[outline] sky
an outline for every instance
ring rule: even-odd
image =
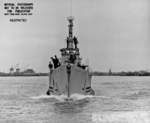
[[[83,63],[89,63],[91,70],[108,71],[111,67],[112,71],[125,71],[146,70],[150,71],[150,4],[150,0],[72,0],[72,14],[75,18],[74,23],[74,34],[78,37],[81,56],[83,59]],[[30,68],[34,68],[38,72],[48,72],[48,64],[50,57],[56,54],[60,57],[59,49],[67,46],[65,40],[68,33],[68,23],[66,18],[70,15],[70,0],[2,0],[2,2],[0,5],[0,19],[0,71],[8,71],[11,66],[15,67],[18,63],[21,69]],[[34,2],[33,16],[24,16],[27,18],[27,22],[10,22],[9,19],[12,18],[23,18],[19,16],[4,16],[4,12],[3,5],[6,1],[9,2]]]

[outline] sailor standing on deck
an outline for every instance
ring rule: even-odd
[[[51,58],[53,62],[54,66],[54,68],[56,68],[60,66],[60,62],[56,55],[55,55],[54,59],[52,56]]]
[[[73,42],[74,40],[75,49],[77,49],[77,47],[78,41],[76,37],[74,35]]]
[[[50,70],[53,68],[53,64],[50,62],[52,61],[50,61],[48,66]]]
[[[60,62],[56,55],[55,56],[55,61],[57,65],[57,67],[60,66]]]

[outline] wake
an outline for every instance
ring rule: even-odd
[[[103,96],[99,96],[93,95],[95,96],[91,95],[87,95],[77,94],[72,94],[68,99],[67,95],[44,95],[34,96],[30,98],[35,100],[50,99],[54,99],[61,102],[71,101],[69,102],[76,101],[77,101],[89,99],[95,99],[99,98],[104,99],[111,98],[109,97]]]
[[[95,97],[96,96],[88,95],[75,94],[71,95],[68,99],[67,95],[44,95],[34,96],[30,98],[33,99],[38,100],[43,99],[55,99],[62,102],[67,101],[75,101],[80,100],[87,99]]]
[[[48,99],[54,99],[60,101],[64,101],[65,97],[66,98],[68,97],[65,95],[59,95],[61,96],[53,95],[41,95],[37,96],[34,96],[30,98],[33,99],[37,100]]]

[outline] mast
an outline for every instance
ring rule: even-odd
[[[66,48],[64,48],[60,49],[62,57],[62,62],[65,63],[65,61],[68,61],[68,59],[71,55],[71,58],[73,54],[74,55],[73,57],[75,56],[77,59],[78,60],[80,59],[79,56],[80,55],[78,46],[77,46],[79,42],[78,41],[77,37],[73,35],[73,29],[74,23],[73,25],[74,17],[72,15],[72,0],[70,0],[70,15],[71,16],[67,17],[68,23],[68,34],[66,40],[67,45]]]
[[[68,27],[68,31],[67,44],[67,49],[73,49],[73,20],[74,20],[73,16],[69,16],[67,19],[69,23]]]
[[[73,20],[74,20],[73,16],[70,16],[66,19],[68,19],[69,25],[68,24],[69,29],[68,27],[69,31],[68,30],[69,33],[69,37],[72,38],[73,36]]]

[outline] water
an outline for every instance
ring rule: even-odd
[[[48,77],[4,77],[6,78],[1,77],[0,80],[0,123],[150,123],[150,77],[94,77],[92,81],[93,81],[92,86],[96,93],[96,96],[85,96],[76,94],[72,96],[73,101],[65,102],[65,96],[46,96],[45,93],[48,87]]]

